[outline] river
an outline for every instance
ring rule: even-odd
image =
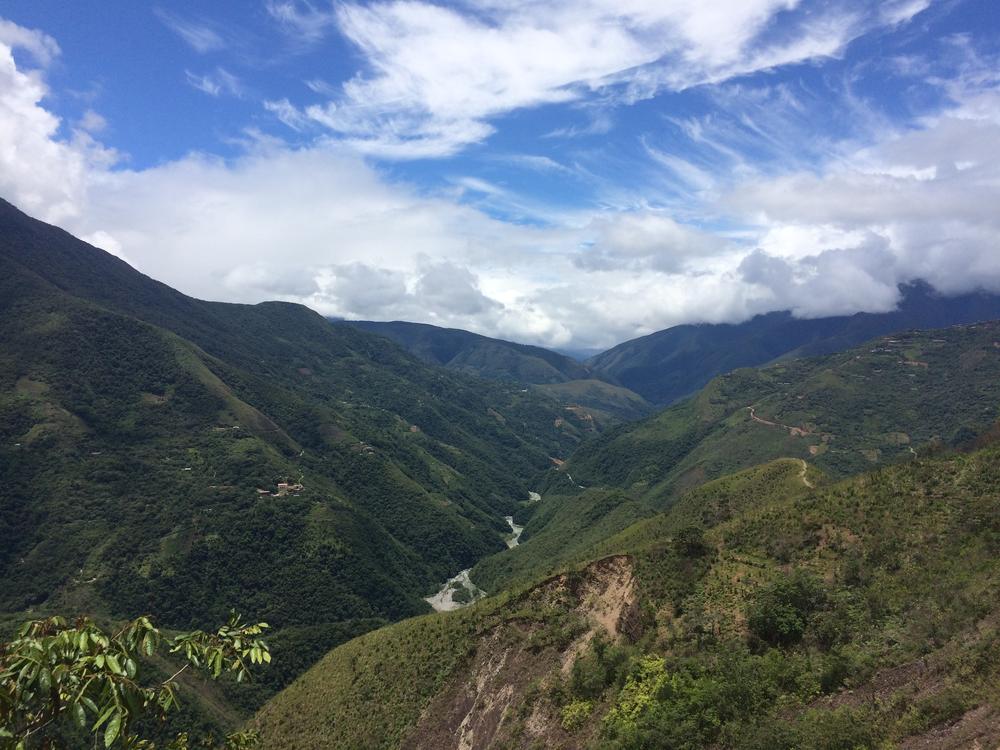
[[[472,583],[469,576],[471,568],[461,571],[444,583],[438,593],[425,599],[435,611],[452,611],[463,607],[485,596],[485,592],[480,589]],[[525,527],[515,524],[512,516],[506,516],[505,520],[511,528],[511,535],[505,540],[509,549],[518,546],[520,537]],[[455,595],[462,591],[467,592],[465,596],[460,597],[461,601],[455,601]],[[533,502],[538,493],[530,493]]]

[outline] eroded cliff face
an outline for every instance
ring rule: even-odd
[[[590,732],[566,733],[560,714],[549,701],[536,700],[539,693],[568,677],[574,663],[599,634],[611,642],[621,638],[636,639],[641,630],[635,578],[631,559],[623,555],[599,560],[579,573],[555,576],[508,605],[513,615],[479,639],[465,668],[457,670],[425,710],[401,747],[411,750],[481,750],[504,747],[579,747],[590,738]]]

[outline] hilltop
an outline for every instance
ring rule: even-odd
[[[391,339],[425,362],[487,378],[533,384],[558,383],[589,378],[592,374],[588,367],[571,357],[543,348],[488,337],[463,330],[402,321],[383,322],[369,321],[337,321],[337,324],[350,326],[381,335]]]

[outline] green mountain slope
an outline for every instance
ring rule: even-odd
[[[509,380],[522,383],[556,383],[589,378],[590,370],[580,362],[569,357],[543,348],[491,338],[460,329],[451,329],[425,324],[400,321],[385,322],[367,321],[337,321],[337,325],[346,325],[382,335],[393,340],[425,362],[492,379]]]
[[[572,358],[543,348],[494,339],[462,330],[408,322],[336,321],[337,325],[349,326],[381,335],[394,341],[425,362],[455,371],[495,380],[534,386],[589,423],[596,432],[619,422],[635,420],[652,412],[654,408],[640,396]]]
[[[623,343],[587,360],[587,365],[604,376],[636,392],[654,404],[666,405],[693,394],[717,375],[739,368],[760,366],[781,358],[823,355],[845,350],[875,337],[911,329],[928,329],[1000,319],[1000,296],[981,293],[949,297],[938,296],[926,283],[901,286],[901,300],[897,310],[887,313],[860,313],[855,315],[813,319],[797,319],[787,312],[768,313],[739,324],[680,325]]]
[[[884,464],[904,460],[932,441],[961,445],[991,426],[998,416],[1000,391],[1000,323],[986,323],[928,332],[910,332],[880,339],[837,355],[789,361],[758,370],[739,370],[711,381],[697,396],[638,423],[617,428],[582,446],[565,467],[580,485],[620,487],[660,508],[687,488],[719,476],[781,456],[803,457],[837,478],[850,475]]]
[[[527,588],[485,600],[466,610],[406,621],[340,646],[265,707],[256,720],[268,747],[371,747],[762,748],[989,747],[1000,741],[1000,699],[994,687],[1000,672],[1000,556],[1000,453],[992,446],[976,453],[918,460],[833,484],[797,460],[780,460],[702,486],[664,514],[641,521],[590,550],[599,560]]]
[[[741,370],[713,380],[699,395],[638,423],[618,427],[580,446],[565,465],[547,474],[539,504],[525,504],[515,515],[526,527],[519,546],[482,559],[470,573],[476,584],[490,592],[536,580],[586,553],[595,539],[621,530],[628,521],[667,507],[691,488],[732,472],[785,456],[808,461],[833,479],[853,475],[886,464],[912,460],[915,455],[942,446],[964,446],[991,429],[1000,412],[1000,330],[995,322],[938,331],[900,334],[839,355],[786,362],[758,370]]]
[[[233,305],[196,301],[138,273],[124,263],[0,202],[0,561],[0,618],[21,619],[23,610],[96,611],[113,617],[151,611],[165,626],[207,625],[224,619],[231,607],[276,626],[276,640],[325,647],[380,622],[429,610],[422,599],[443,580],[504,545],[505,516],[516,508],[537,476],[590,429],[546,397],[426,366],[384,338],[331,324],[305,308],[289,304]],[[295,674],[274,672],[279,683]]]

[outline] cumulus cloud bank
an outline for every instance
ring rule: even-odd
[[[387,178],[346,141],[323,140],[299,149],[251,132],[243,155],[227,160],[198,154],[143,170],[128,169],[84,127],[73,128],[49,111],[45,70],[59,47],[46,35],[6,24],[0,32],[0,193],[22,208],[124,257],[142,271],[199,297],[249,302],[272,298],[302,302],[325,314],[356,318],[418,320],[551,346],[601,347],[682,322],[738,321],[759,312],[787,308],[804,317],[892,308],[897,300],[897,283],[923,278],[948,294],[983,288],[1000,291],[1000,107],[1000,84],[993,61],[968,56],[939,110],[904,130],[880,129],[864,144],[839,144],[819,166],[805,170],[791,157],[783,169],[767,174],[745,163],[735,140],[753,132],[751,115],[743,114],[739,134],[723,122],[677,122],[679,128],[719,159],[698,188],[698,203],[683,214],[653,203],[625,210],[581,209],[559,221],[526,225],[500,220],[470,205]],[[747,32],[723,43],[697,44],[713,21],[694,12],[675,21],[677,53],[703,76],[734,66],[729,50],[747,48],[769,13],[792,2],[740,3]],[[341,6],[335,13],[356,13],[354,24],[439,23],[431,10],[414,5]],[[387,54],[384,73],[362,76],[354,83],[373,97],[389,97],[399,63],[370,29],[373,59]],[[542,85],[529,75],[503,106],[519,106],[560,95],[564,75]],[[665,9],[689,3],[625,4],[636,28],[659,28]],[[640,66],[651,54],[632,38],[591,40],[592,45],[618,45],[620,57]],[[466,101],[451,104],[443,92],[432,119],[471,107],[473,122],[484,126],[489,107]],[[532,18],[534,3],[498,2],[484,7],[501,19]],[[284,23],[313,23],[319,36],[329,23],[346,23],[339,15],[298,18],[290,5]],[[893,23],[920,9],[921,3],[896,3]],[[436,94],[419,82],[411,89],[429,102]],[[596,57],[595,79],[611,74]],[[31,62],[15,61],[14,48],[30,53]],[[432,13],[419,22],[406,13]],[[612,12],[595,1],[594,14]]]

